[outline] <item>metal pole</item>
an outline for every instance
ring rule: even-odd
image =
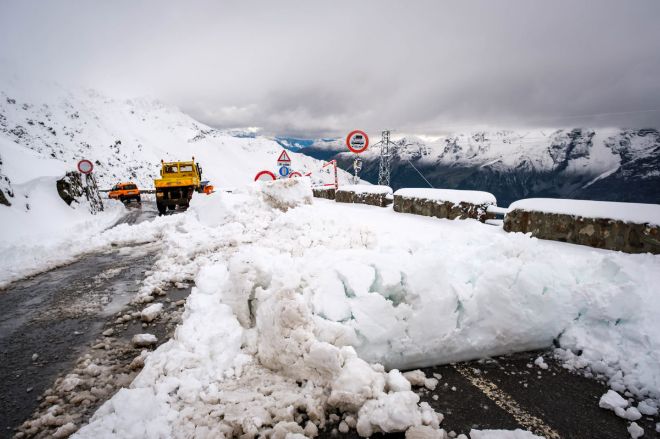
[[[391,163],[392,155],[394,151],[394,147],[391,147],[392,143],[390,141],[390,132],[390,130],[382,131],[382,137],[381,142],[379,172],[378,185],[390,186],[391,167]]]

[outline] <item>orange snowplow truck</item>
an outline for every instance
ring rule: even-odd
[[[157,206],[160,215],[164,214],[168,210],[174,210],[178,206],[182,208],[187,208],[194,192],[207,193],[212,190],[212,186],[209,186],[206,181],[202,181],[202,168],[195,162],[193,156],[192,161],[165,162],[161,159],[161,178],[154,180]]]

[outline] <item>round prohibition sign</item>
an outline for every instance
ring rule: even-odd
[[[290,173],[288,178],[293,178],[302,177],[302,174],[300,172],[296,171]]]
[[[91,161],[85,159],[78,161],[77,167],[80,172],[84,174],[90,174],[93,170],[93,165]]]
[[[276,178],[275,174],[267,170],[265,170],[256,174],[254,181],[269,181],[276,180]]]
[[[354,153],[358,154],[364,152],[368,148],[369,144],[369,140],[368,136],[365,131],[359,130],[354,130],[348,134],[346,140],[346,144],[349,150]]]

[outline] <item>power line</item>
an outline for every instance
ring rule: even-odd
[[[431,188],[435,188],[434,187],[424,176],[412,163],[409,159],[406,159],[407,161],[413,168]]]

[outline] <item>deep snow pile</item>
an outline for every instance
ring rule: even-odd
[[[164,253],[141,291],[141,300],[148,303],[149,295],[168,282],[196,280],[183,320],[174,337],[147,358],[144,369],[133,384],[105,404],[77,437],[216,437],[220,435],[270,433],[282,438],[286,432],[312,434],[335,412],[343,413],[344,423],[362,434],[436,426],[440,419],[414,395],[394,368],[404,369],[546,347],[557,339],[564,359],[570,367],[591,368],[592,374],[609,377],[612,388],[629,391],[651,407],[660,399],[660,329],[657,319],[660,306],[654,295],[660,280],[660,257],[649,255],[629,255],[537,240],[521,234],[509,234],[473,221],[450,221],[395,213],[389,209],[312,200],[300,180],[253,186],[238,193],[196,198],[188,213],[156,221],[163,231]]]

